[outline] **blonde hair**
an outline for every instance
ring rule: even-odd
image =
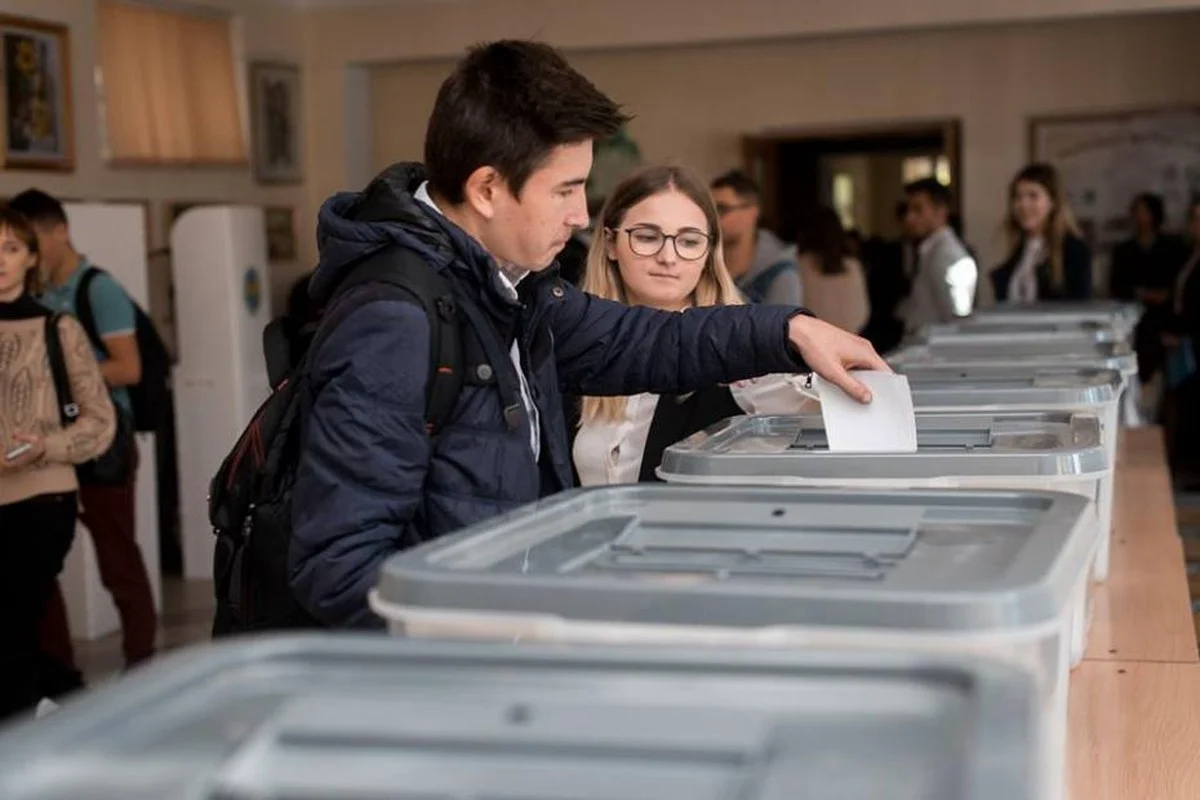
[[[1016,253],[1026,235],[1016,219],[1013,209],[1017,188],[1020,183],[1031,183],[1042,187],[1050,197],[1052,206],[1044,234],[1046,250],[1049,257],[1052,288],[1062,290],[1065,284],[1063,244],[1068,235],[1080,237],[1080,231],[1065,196],[1057,170],[1051,164],[1035,163],[1024,167],[1013,179],[1009,188],[1009,206],[1005,221],[1005,230],[1008,241],[1010,254]]]
[[[629,304],[628,295],[616,261],[608,258],[607,245],[612,235],[619,230],[629,210],[647,198],[669,191],[679,192],[694,202],[705,215],[712,245],[692,297],[693,307],[740,305],[743,299],[724,262],[720,237],[719,217],[708,189],[693,173],[681,167],[672,165],[657,165],[642,168],[624,178],[615,188],[602,209],[587,258],[583,286],[585,292],[606,299]],[[598,421],[613,422],[626,418],[626,397],[585,397],[582,401],[581,418],[583,423]]]

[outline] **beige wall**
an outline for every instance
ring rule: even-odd
[[[572,63],[638,115],[630,129],[649,159],[678,159],[709,176],[740,161],[740,135],[767,129],[886,122],[903,119],[959,117],[963,124],[963,207],[968,236],[989,263],[999,257],[998,225],[1007,180],[1025,159],[1029,116],[1188,103],[1200,100],[1200,75],[1195,66],[1195,43],[1200,40],[1200,14],[1189,13],[802,39],[751,44],[648,49],[571,54]],[[374,146],[376,165],[420,156],[425,120],[438,84],[450,67],[449,61],[376,67],[373,72]]]
[[[305,186],[262,187],[256,183],[249,168],[164,168],[112,169],[101,158],[93,67],[97,62],[95,0],[3,0],[2,13],[39,18],[68,25],[71,39],[72,84],[76,166],[73,172],[0,170],[0,196],[8,196],[34,185],[59,196],[89,200],[151,200],[151,246],[163,245],[164,201],[184,200],[295,206],[305,213]],[[245,58],[301,62],[304,55],[303,16],[266,0],[190,0],[191,4],[228,9],[238,14]],[[279,297],[298,267],[292,263],[273,267],[274,296]],[[300,239],[311,239],[311,229],[300,227],[304,218],[297,218]]]
[[[308,13],[309,204],[312,209],[328,194],[349,185],[347,149],[356,145],[346,123],[346,89],[343,73],[347,65],[451,58],[478,41],[506,37],[537,38],[569,51],[729,42],[1020,21],[1199,8],[1200,0],[903,0],[804,0],[800,2],[745,0],[731,5],[728,0],[607,0],[593,4],[577,0],[455,0],[448,2],[365,3],[361,8],[317,8]]]

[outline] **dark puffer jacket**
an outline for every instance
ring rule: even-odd
[[[321,209],[318,228],[320,262],[310,290],[322,304],[360,256],[389,240],[418,252],[431,269],[450,271],[500,336],[491,336],[490,365],[517,380],[507,350],[518,340],[531,393],[541,416],[541,460],[535,464],[526,414],[515,430],[505,421],[501,393],[495,384],[466,384],[446,425],[434,440],[424,432],[425,390],[429,368],[429,322],[423,310],[402,300],[373,300],[343,320],[312,356],[312,404],[305,425],[293,505],[292,586],[300,603],[327,625],[363,627],[379,625],[365,600],[387,556],[571,486],[572,474],[561,398],[563,390],[576,395],[675,394],[768,373],[806,371],[787,340],[787,322],[799,309],[769,306],[709,308],[673,313],[630,307],[589,296],[558,278],[553,270],[524,279],[519,303],[503,292],[495,263],[471,237],[413,197],[424,176],[419,165],[393,165],[362,193],[334,195]]]

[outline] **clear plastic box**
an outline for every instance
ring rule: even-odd
[[[1053,786],[1061,788],[1073,630],[1088,584],[1088,568],[1096,543],[1095,507],[1085,497],[1051,492],[981,492],[962,490],[822,490],[715,485],[702,487],[640,484],[568,492],[389,558],[369,602],[395,634],[418,638],[569,644],[702,646],[751,652],[762,649],[836,649],[973,654],[997,659],[1024,668],[1037,682]]]
[[[1118,371],[1085,367],[1048,367],[1031,370],[1027,367],[985,365],[956,367],[916,364],[900,368],[908,376],[915,409],[923,413],[997,412],[1001,413],[1046,411],[1095,414],[1101,421],[1101,438],[1108,460],[1109,472],[1100,482],[1097,505],[1100,522],[1100,544],[1093,572],[1094,579],[1101,582],[1106,581],[1110,568],[1115,466],[1120,426],[1120,396],[1123,380]]]
[[[333,634],[241,641],[171,656],[109,687],[99,688],[45,718],[0,734],[0,796],[8,800],[166,800],[280,798],[319,800],[447,800],[461,798],[585,800],[875,800],[1060,800],[1061,790],[1046,770],[1033,683],[1022,671],[980,659],[903,654],[748,652],[622,648],[552,648],[408,642],[376,635]]]

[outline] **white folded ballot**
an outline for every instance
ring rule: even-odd
[[[917,451],[916,421],[908,376],[878,371],[851,371],[852,375],[867,386],[873,394],[871,402],[864,404],[846,394],[837,386],[814,375],[813,388],[820,402],[829,450],[833,452],[894,452],[913,453]]]

